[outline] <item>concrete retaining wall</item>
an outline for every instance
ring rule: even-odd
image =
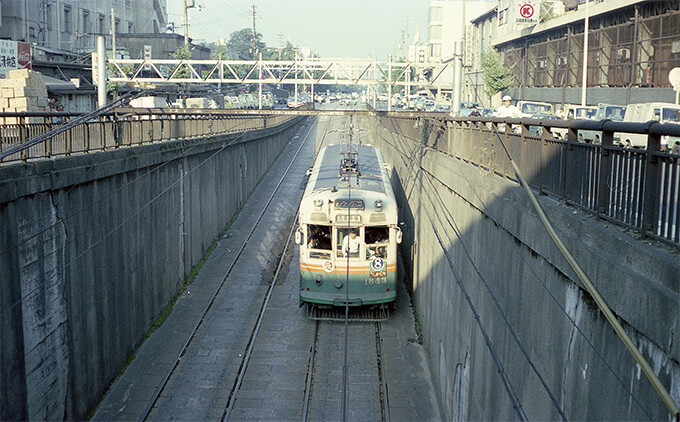
[[[21,420],[84,419],[142,341],[151,324],[180,288],[184,279],[236,213],[257,183],[282,150],[302,120],[298,118],[277,127],[205,140],[176,141],[99,153],[0,167],[0,420]]]
[[[668,410],[613,331],[547,233],[524,191],[516,184],[451,156],[423,145],[422,140],[431,146],[447,139],[448,131],[439,127],[385,119],[373,128],[374,141],[395,170],[393,177],[402,206],[401,217],[406,226],[402,251],[413,258],[407,269],[412,275],[414,301],[445,420],[516,420],[520,411],[531,420],[560,420],[562,411],[568,420],[669,420]],[[539,199],[555,228],[613,310],[675,400],[680,403],[680,263],[678,251],[633,239],[623,231],[545,197]]]

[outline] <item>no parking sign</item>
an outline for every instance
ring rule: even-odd
[[[518,17],[516,18],[516,22],[522,24],[533,24],[538,23],[538,19],[539,9],[540,5],[536,2],[532,0],[525,0],[518,3]]]

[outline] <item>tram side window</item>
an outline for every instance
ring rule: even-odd
[[[309,254],[311,258],[330,259],[331,255],[331,248],[332,244],[331,237],[331,227],[324,225],[309,225],[308,240]]]
[[[358,228],[338,228],[337,235],[338,244],[336,245],[337,257],[360,257],[360,252],[361,240],[360,233]]]
[[[366,251],[366,259],[380,258],[387,259],[387,249],[389,237],[389,228],[386,226],[377,226],[373,227],[365,227]]]

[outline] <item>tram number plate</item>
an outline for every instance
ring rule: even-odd
[[[387,275],[387,271],[373,271],[369,273],[369,277],[371,278],[386,277]]]
[[[359,209],[363,209],[364,207],[364,201],[360,199],[359,200],[341,199],[335,199],[334,204],[335,208],[344,208]]]

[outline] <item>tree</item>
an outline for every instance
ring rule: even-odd
[[[192,58],[192,55],[188,47],[178,47],[174,53],[171,53],[171,55],[174,59],[183,60],[187,60]],[[179,78],[183,78],[189,76],[190,72],[188,68],[181,64],[179,69],[175,75],[175,77]],[[188,91],[188,85],[185,83],[179,83],[178,86],[178,92],[182,98],[186,98]]]
[[[481,66],[484,72],[484,79],[486,87],[485,91],[490,97],[513,86],[514,80],[514,76],[513,71],[515,64],[509,67],[507,67],[500,62],[499,54],[491,48],[482,56]]]
[[[249,28],[245,28],[231,33],[229,40],[227,41],[226,48],[229,50],[237,52],[240,59],[257,59],[252,51],[253,45],[253,31]],[[260,52],[264,52],[266,48],[266,44],[261,40],[262,34],[256,32],[256,49]]]

